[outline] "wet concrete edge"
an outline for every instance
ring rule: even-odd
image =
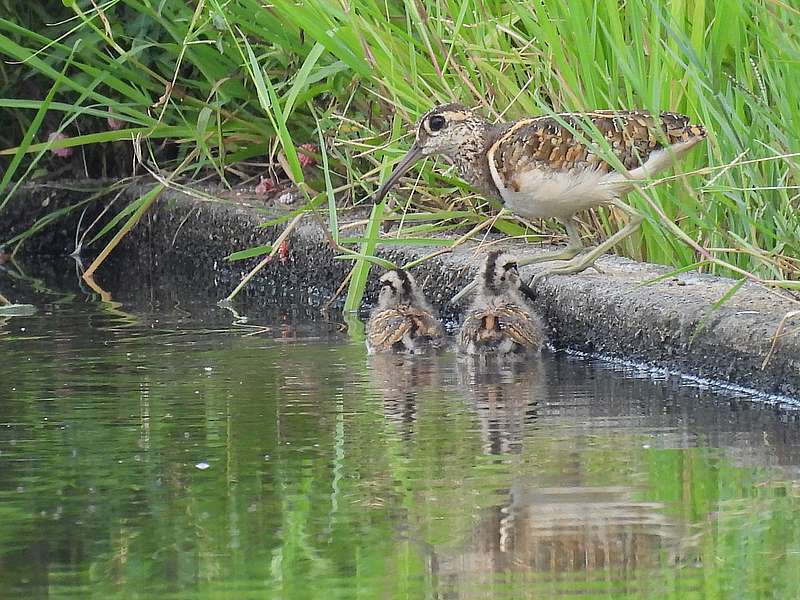
[[[669,272],[667,268],[606,255],[598,264],[604,273],[588,271],[576,276],[551,277],[538,285],[536,307],[548,323],[548,334],[553,346],[641,363],[697,377],[743,386],[767,393],[800,398],[800,317],[786,320],[783,334],[773,347],[773,337],[786,313],[800,309],[799,304],[781,299],[759,286],[747,284],[722,308],[712,311],[712,306],[734,284],[733,280],[693,273],[682,274],[650,285],[640,284]],[[247,247],[271,242],[284,227],[261,228],[262,223],[276,216],[276,208],[267,208],[262,200],[229,194],[224,201],[210,201],[171,191],[163,194],[97,275],[98,282],[111,286],[134,282],[156,285],[166,279],[181,281],[190,290],[200,290],[223,299],[258,259],[229,263],[223,257]],[[318,308],[326,303],[348,272],[351,262],[336,260],[319,227],[308,218],[291,235],[288,256],[267,266],[245,289],[236,301],[249,305],[292,304]],[[456,324],[462,308],[448,305],[447,300],[473,276],[475,265],[474,244],[438,257],[417,268],[414,273],[446,320]],[[48,210],[73,203],[87,193],[29,186],[21,190],[0,217],[0,240],[24,228]],[[27,252],[64,254],[71,252],[80,211],[73,211],[68,219],[42,231],[26,243]],[[435,248],[390,246],[379,253],[400,265],[430,252]],[[519,257],[543,251],[537,245],[503,244]],[[375,299],[375,276],[368,287],[365,305]],[[86,224],[95,209],[83,216]],[[333,306],[342,306],[343,294]]]

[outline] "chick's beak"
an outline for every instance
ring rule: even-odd
[[[536,300],[534,291],[526,284],[524,282],[520,282],[519,290],[530,300],[534,301]]]
[[[388,192],[422,155],[422,149],[420,145],[415,142],[407,153],[397,165],[391,174],[386,180],[373,197],[373,201],[376,205],[381,202]]]

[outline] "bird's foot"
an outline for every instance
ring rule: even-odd
[[[569,245],[557,251],[547,251],[523,258],[519,259],[518,263],[520,267],[543,262],[569,261],[581,254],[584,250],[579,246],[573,245]]]
[[[565,265],[554,267],[545,268],[538,271],[531,279],[528,285],[534,289],[537,283],[552,275],[556,275],[577,274],[591,267],[600,273],[604,273],[590,260],[586,260],[584,255],[580,255]]]

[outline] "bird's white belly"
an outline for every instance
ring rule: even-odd
[[[569,217],[579,211],[608,203],[616,198],[630,187],[621,174],[615,172],[603,173],[592,170],[577,173],[532,171],[517,175],[498,188],[507,208],[517,214],[529,218]]]

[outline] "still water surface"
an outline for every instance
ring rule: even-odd
[[[66,304],[0,323],[0,598],[35,598],[368,599],[381,598],[800,598],[800,428],[794,414],[599,362],[550,353],[528,365],[479,369],[448,354],[438,358],[367,358],[364,347],[324,324],[297,324],[275,317],[266,329],[234,325],[222,309],[116,310],[94,304]]]

